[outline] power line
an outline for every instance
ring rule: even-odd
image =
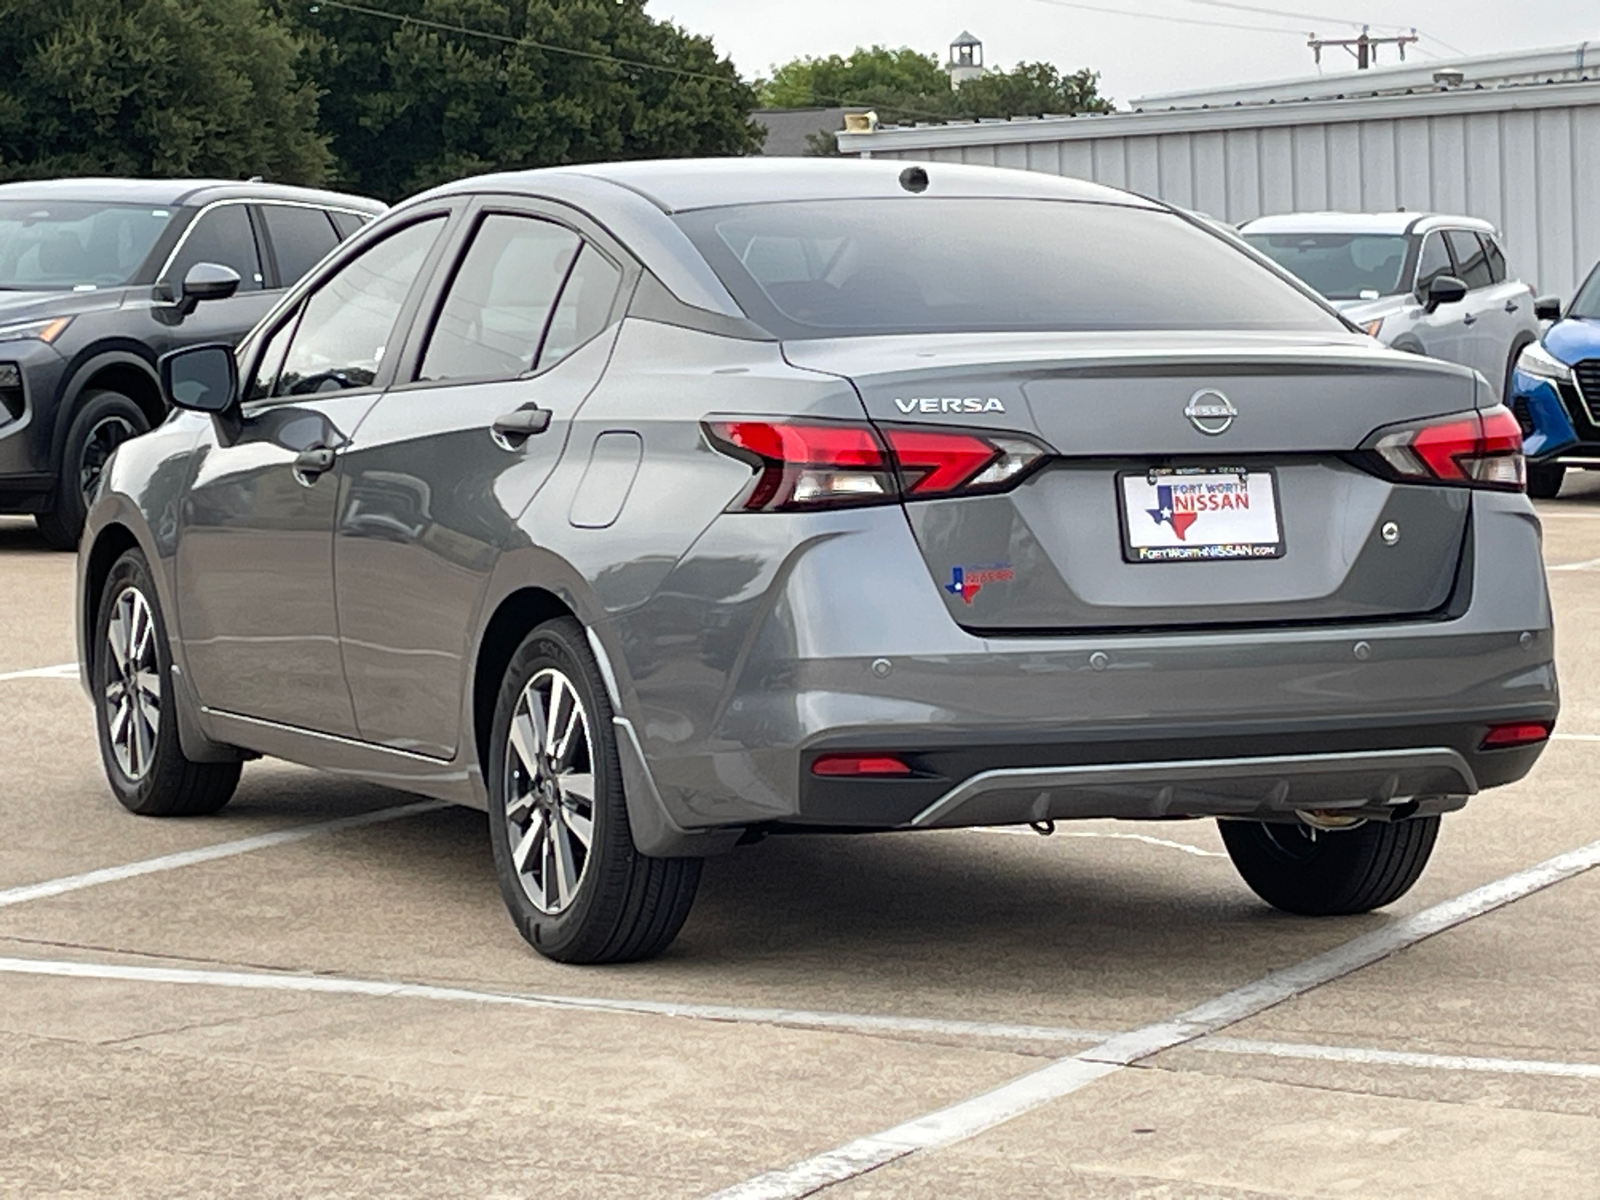
[[[1411,26],[1389,25],[1352,19],[1347,16],[1336,16],[1291,10],[1286,10],[1236,2],[1236,0],[1188,0],[1188,2],[1213,7],[1260,14],[1345,25],[1383,29],[1408,30]]]
[[[1207,27],[1291,35],[1303,37],[1305,33],[1303,29],[1224,21],[1120,8],[1083,2],[1079,0],[1035,0],[1035,2],[1060,7],[1126,17],[1139,18]]]
[[[623,57],[605,52],[581,50],[527,38],[498,33],[375,8],[342,0],[317,0],[309,6],[313,14],[321,7],[334,8],[432,29],[491,40],[510,45],[527,47],[567,56],[660,72],[686,78],[698,79],[723,84],[743,84],[741,79]]]

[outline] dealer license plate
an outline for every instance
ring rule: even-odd
[[[1227,467],[1200,468],[1161,468],[1119,474],[1124,560],[1133,563],[1267,559],[1281,557],[1285,551],[1274,471]]]

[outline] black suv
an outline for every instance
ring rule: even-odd
[[[338,243],[385,209],[381,203],[360,197],[262,183],[186,180],[75,179],[0,185],[0,513],[33,513],[45,540],[61,549],[76,545],[89,497],[114,446],[160,422],[165,416],[155,366],[158,355],[186,344],[240,340],[291,285]]]

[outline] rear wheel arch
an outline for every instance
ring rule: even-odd
[[[471,700],[471,726],[474,747],[480,768],[488,779],[490,743],[496,703],[507,668],[520,644],[535,627],[554,618],[576,616],[571,607],[555,594],[543,588],[525,587],[509,594],[500,601],[480,637],[472,681]]]

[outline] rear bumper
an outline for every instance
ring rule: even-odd
[[[1523,495],[1477,493],[1458,600],[1440,617],[1300,627],[1124,632],[1052,637],[983,637],[955,624],[898,511],[867,509],[804,517],[717,521],[646,605],[613,619],[625,710],[640,734],[644,758],[673,823],[685,830],[760,824],[877,829],[1084,817],[1277,816],[1308,807],[1356,807],[1391,814],[1394,801],[1428,796],[1432,812],[1527,774],[1540,749],[1480,750],[1488,725],[1506,721],[1554,721],[1558,708],[1551,616],[1541,562],[1538,518]],[[915,773],[906,779],[821,779],[809,771],[816,755],[843,749],[902,754]]]

